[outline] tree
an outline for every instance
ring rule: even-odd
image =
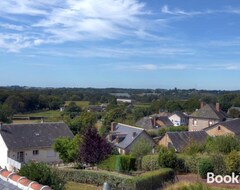
[[[0,121],[6,123],[7,123],[11,122],[12,112],[12,110],[6,105],[0,105]]]
[[[150,153],[151,153],[152,149],[152,145],[145,139],[143,138],[141,139],[133,145],[131,150],[130,154],[137,158],[141,158],[146,155]]]
[[[80,140],[79,135],[76,135],[72,140],[66,137],[63,137],[56,139],[53,145],[53,149],[57,152],[58,152],[60,157],[63,161],[65,163],[75,162],[77,159],[79,151]]]
[[[112,151],[112,147],[110,143],[108,143],[106,139],[98,135],[96,128],[93,127],[88,129],[87,130],[83,137],[80,149],[81,160],[86,163],[89,164],[96,164],[105,159]]]
[[[83,112],[79,115],[81,116],[76,117],[69,122],[69,126],[71,130],[73,133],[74,134],[78,134],[83,135],[85,133],[86,129],[87,129],[94,126],[94,125],[97,121],[96,115],[94,113],[90,112]]]
[[[78,106],[77,105],[75,102],[70,102],[70,104],[65,108],[64,113],[65,114],[70,116],[70,118],[73,118],[79,115],[81,111],[81,108]]]
[[[175,168],[177,164],[177,157],[176,153],[174,149],[168,149],[164,147],[161,147],[160,151],[159,152],[159,165],[160,167],[164,167]]]
[[[64,188],[66,181],[62,178],[59,177],[58,174],[47,165],[43,163],[37,163],[31,162],[27,164],[22,166],[19,172],[19,175],[24,176],[33,181],[36,181],[40,183],[40,184],[47,185],[51,187],[55,190],[64,190]]]
[[[228,154],[225,160],[225,162],[228,173],[232,173],[233,172],[238,173],[240,170],[240,156],[239,152],[238,152],[235,150],[234,150]]]

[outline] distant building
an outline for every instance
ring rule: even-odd
[[[90,105],[87,110],[89,112],[103,112],[106,108],[106,106],[104,105]]]
[[[54,140],[60,137],[66,137],[73,138],[73,135],[69,128],[66,124],[60,122],[58,123],[49,123],[27,124],[0,124],[0,150],[1,154],[0,159],[0,166],[9,170],[20,169],[22,165],[31,161],[36,161],[48,163],[57,163],[61,162],[58,154],[54,151],[52,147]]]
[[[216,124],[204,129],[208,134],[208,135],[213,136],[231,135],[236,136],[240,136],[240,120],[238,117],[237,119],[233,119],[222,122],[220,122]]]
[[[181,151],[192,143],[194,142],[198,144],[204,143],[207,139],[208,135],[205,131],[183,131],[181,132],[167,132],[160,140],[158,144],[164,146],[168,148],[174,148],[176,152],[181,152]]]
[[[154,149],[155,144],[153,140],[144,129],[128,125],[124,124],[118,123],[113,122],[111,125],[111,130],[108,135],[107,138],[107,140],[113,144],[118,150],[119,153],[122,154],[127,154],[131,151],[132,147],[141,139],[145,139]]]
[[[220,104],[218,103],[217,102],[215,107],[212,105],[208,104],[204,105],[204,104],[202,101],[200,109],[192,113],[189,117],[189,131],[197,131],[202,130],[210,126],[220,122],[225,121],[227,116],[226,115],[220,108]]]
[[[132,100],[130,99],[117,99],[117,102],[128,103],[132,103]]]
[[[182,126],[186,125],[184,126],[188,125],[188,116],[182,112],[178,111],[176,112],[175,112],[171,115],[168,117],[171,122],[172,122],[174,126]]]

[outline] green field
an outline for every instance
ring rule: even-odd
[[[66,186],[66,190],[99,190],[102,189],[95,186],[86,184],[77,183],[73,182],[68,182]]]
[[[17,117],[59,117],[61,116],[61,112],[58,110],[47,110],[49,111],[44,111],[38,112],[27,114],[17,114],[13,116]]]
[[[80,108],[85,108],[89,106],[90,102],[88,101],[65,101],[65,106],[69,105],[70,102],[75,102],[77,106],[82,107]]]

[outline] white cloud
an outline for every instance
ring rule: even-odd
[[[20,25],[16,25],[4,23],[0,23],[0,28],[2,28],[10,30],[23,31],[24,29],[24,27]]]
[[[168,6],[169,5],[165,5],[161,8],[161,12],[167,14],[176,15],[180,15],[189,16],[201,14],[203,12],[189,12],[179,9],[170,10]]]

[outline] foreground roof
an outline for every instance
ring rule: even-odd
[[[127,148],[141,133],[145,132],[144,129],[143,129],[136,127],[124,124],[118,123],[115,128],[114,132],[112,132],[112,143],[116,146],[123,149]],[[118,134],[120,137],[119,141],[120,142],[116,143],[116,138]],[[134,133],[134,138],[133,136]]]
[[[73,138],[73,134],[69,128],[65,123],[61,122],[54,122],[50,123],[46,123],[28,124],[7,124],[2,126],[2,130],[0,130],[0,133],[9,150],[15,150],[22,149],[35,148],[46,148],[51,147],[55,139],[61,137],[66,137]]]
[[[200,143],[204,143],[206,140],[208,136],[208,134],[204,131],[185,131],[183,132],[168,132],[166,133],[170,139],[172,143],[172,145],[178,152],[182,150],[182,149],[186,147],[192,142]]]
[[[211,129],[215,128],[215,127],[220,125],[223,126],[237,135],[240,136],[240,118],[236,118],[238,119],[227,120],[229,121],[220,122],[209,127],[204,129],[206,131],[210,130]]]
[[[207,104],[206,105],[191,114],[190,117],[198,118],[213,119],[222,121],[226,118],[226,114],[221,110],[218,112],[215,107],[215,106]]]

